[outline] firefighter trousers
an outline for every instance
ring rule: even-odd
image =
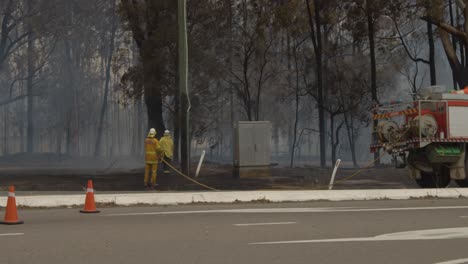
[[[158,165],[157,163],[152,164],[148,163],[145,164],[144,184],[146,186],[147,186],[149,181],[149,176],[151,170],[151,185],[154,186],[155,186],[156,182]]]
[[[163,166],[163,170],[165,174],[169,174],[170,172],[170,168],[164,161]],[[172,161],[173,160],[165,155],[164,159],[167,163],[171,163]]]

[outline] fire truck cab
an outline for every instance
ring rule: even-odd
[[[380,106],[374,109],[372,118],[377,121],[373,129],[373,141],[370,147],[372,153],[382,150],[391,154],[397,168],[409,167],[410,176],[423,188],[445,188],[453,179],[460,187],[468,187],[468,161],[466,153],[468,144],[468,93],[468,88],[456,93],[448,93],[438,91],[431,86],[420,99],[412,102],[391,104]]]

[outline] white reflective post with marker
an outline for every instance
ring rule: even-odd
[[[329,190],[332,190],[337,170],[341,162],[341,160],[339,159],[337,159],[335,165],[329,185]]]
[[[201,154],[201,155],[197,168],[195,176],[195,178],[197,178],[199,174],[201,167],[202,164],[206,153],[204,149]]]

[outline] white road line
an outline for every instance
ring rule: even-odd
[[[349,207],[335,207],[331,208],[269,208],[247,209],[232,209],[210,210],[186,211],[179,211],[157,212],[133,213],[114,214],[104,215],[102,216],[128,216],[149,215],[161,215],[184,214],[197,214],[220,213],[300,213],[319,212],[323,212],[327,211],[343,209],[344,210],[349,209]]]
[[[468,216],[460,216],[460,218],[468,218]]]
[[[185,214],[197,214],[220,213],[322,213],[357,212],[368,212],[391,211],[406,211],[429,210],[441,210],[464,209],[468,209],[468,206],[440,206],[438,207],[409,207],[387,208],[363,208],[335,207],[313,208],[269,208],[247,209],[235,209],[213,210],[185,211],[152,212],[136,213],[129,213],[115,214],[101,215],[104,216],[131,216],[154,215],[162,215]]]
[[[0,236],[17,236],[24,235],[24,233],[7,233],[3,234],[0,234]]]
[[[232,224],[235,226],[255,226],[272,225],[287,225],[296,224],[296,222],[274,222],[270,223],[253,223],[237,224]]]
[[[442,262],[436,263],[433,264],[459,264],[468,263],[468,258],[464,258],[466,259],[459,259]]]
[[[340,238],[336,239],[321,239],[307,240],[285,241],[261,242],[249,243],[249,245],[261,245],[284,244],[292,244],[315,243],[345,242],[365,242],[388,241],[395,241],[418,240],[436,240],[459,239],[464,239],[468,238],[468,227],[463,227],[461,228],[453,228],[437,229],[421,230],[393,233],[380,235],[373,237]]]

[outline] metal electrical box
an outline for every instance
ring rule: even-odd
[[[234,126],[234,130],[233,134],[234,138],[234,145],[233,162],[235,170],[235,176],[239,176],[239,168],[252,168],[258,171],[262,167],[269,167],[271,160],[271,148],[272,126],[270,122],[266,121],[239,121]]]

